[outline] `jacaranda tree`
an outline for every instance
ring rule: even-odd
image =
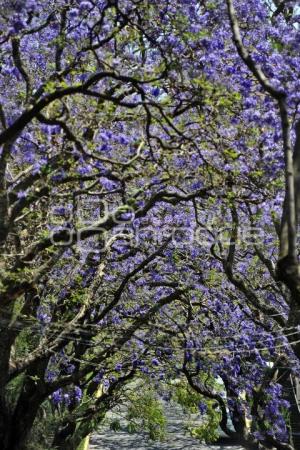
[[[3,450],[42,448],[76,449],[104,418],[107,411],[121,400],[128,383],[135,378],[147,377],[163,390],[177,377],[185,390],[176,394],[183,401],[184,392],[195,392],[202,415],[212,414],[215,401],[220,426],[234,441],[252,449],[265,448],[294,449],[293,426],[283,386],[287,377],[299,375],[299,276],[297,243],[299,180],[299,16],[295,2],[233,1],[80,0],[34,1],[5,1],[0,10],[1,85],[0,108],[0,242],[1,250],[0,273],[0,440]]]

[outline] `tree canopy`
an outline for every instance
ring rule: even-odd
[[[76,450],[114,405],[122,403],[130,382],[153,386],[143,400],[133,396],[132,415],[154,411],[160,424],[164,423],[151,397],[152,388],[191,410],[198,409],[209,425],[195,432],[201,439],[218,424],[231,439],[249,449],[270,448],[293,450],[298,448],[294,412],[286,393],[287,381],[292,389],[300,374],[300,293],[298,223],[300,200],[300,97],[299,8],[294,1],[242,0],[4,0],[0,9],[0,383],[0,440],[3,450],[55,449]],[[147,422],[153,436],[157,429]]]

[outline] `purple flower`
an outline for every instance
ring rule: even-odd
[[[56,405],[61,404],[63,400],[63,396],[62,389],[58,389],[58,390],[52,393],[51,398],[52,402]]]
[[[100,150],[101,151],[105,152],[110,151],[111,148],[109,147],[108,143],[105,143],[101,145]]]
[[[191,187],[192,190],[198,190],[202,188],[203,187],[203,183],[200,181],[196,181],[198,182],[193,183]]]
[[[71,364],[70,364],[66,367],[66,371],[68,374],[72,374],[73,373],[75,369],[75,365]]]
[[[59,206],[61,207],[55,207],[53,210],[53,214],[56,215],[62,216],[66,214],[67,211],[65,207],[63,206]]]
[[[53,371],[49,370],[47,370],[45,377],[46,381],[49,382],[53,382],[57,377],[57,373]]]
[[[201,401],[198,405],[198,408],[201,415],[202,415],[206,414],[207,410],[207,406],[206,403],[202,402]]]
[[[83,11],[89,10],[91,8],[91,4],[87,1],[81,1],[79,7],[80,5],[80,10]]]
[[[158,97],[160,93],[160,89],[157,87],[153,88],[151,91],[151,95],[155,96],[153,97]]]
[[[265,436],[263,435],[264,434],[258,431],[255,431],[253,434],[254,438],[258,440],[264,440]]]
[[[101,180],[100,180],[103,187],[108,191],[110,191],[116,188],[116,184],[112,181],[106,178],[101,178]]]
[[[77,386],[75,386],[74,391],[74,398],[77,403],[79,403],[81,401],[83,394],[81,388]]]
[[[106,392],[109,388],[110,386],[110,380],[106,379],[104,380],[103,381],[103,388]]]
[[[92,172],[92,170],[93,170],[91,165],[87,164],[88,165],[82,165],[77,168],[77,172],[81,175],[86,175]]]
[[[119,372],[122,370],[122,363],[117,363],[115,367],[115,369],[118,373]]]
[[[26,191],[20,190],[17,194],[17,198],[20,199],[26,198],[27,194],[27,189]]]
[[[16,19],[13,23],[13,28],[16,33],[20,32],[21,30],[25,28],[25,23],[20,19]]]
[[[94,377],[93,381],[97,383],[98,383],[102,380],[104,375],[104,371],[102,370],[100,370],[98,374]]]
[[[51,319],[52,317],[48,309],[42,306],[40,306],[37,311],[37,319],[43,324],[47,324],[51,322]]]
[[[78,9],[74,8],[70,9],[69,13],[69,17],[71,18],[75,18],[77,17],[79,13]]]

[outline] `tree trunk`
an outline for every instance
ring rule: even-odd
[[[26,444],[31,431],[39,409],[46,396],[46,388],[44,380],[45,370],[48,364],[48,360],[38,362],[26,375],[21,392],[12,417],[10,429],[6,431],[10,437],[7,439],[8,445],[5,447],[1,447],[2,450],[26,450]]]

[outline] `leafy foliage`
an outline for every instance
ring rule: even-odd
[[[139,431],[148,433],[151,440],[161,441],[165,439],[166,435],[166,420],[163,407],[154,390],[150,387],[142,391],[139,390],[130,396],[130,403],[128,407],[127,417],[128,423],[128,432],[135,433]]]
[[[299,76],[299,10],[295,2],[239,1],[77,0],[63,1],[4,0],[0,16],[0,344],[0,440],[4,450],[17,450],[36,445],[57,449],[74,450],[103,421],[107,412],[126,397],[126,386],[134,379],[147,378],[149,386],[142,398],[133,395],[131,429],[146,429],[151,438],[163,439],[165,423],[160,401],[152,389],[172,395],[171,380],[189,383],[176,391],[177,400],[192,413],[200,404],[204,423],[192,432],[207,443],[217,438],[216,426],[247,447],[293,448],[290,430],[293,412],[285,397],[286,382],[300,376],[300,298],[298,232],[300,173]],[[37,423],[44,413],[41,430],[48,442],[41,442]],[[215,381],[222,380],[223,392]]]

